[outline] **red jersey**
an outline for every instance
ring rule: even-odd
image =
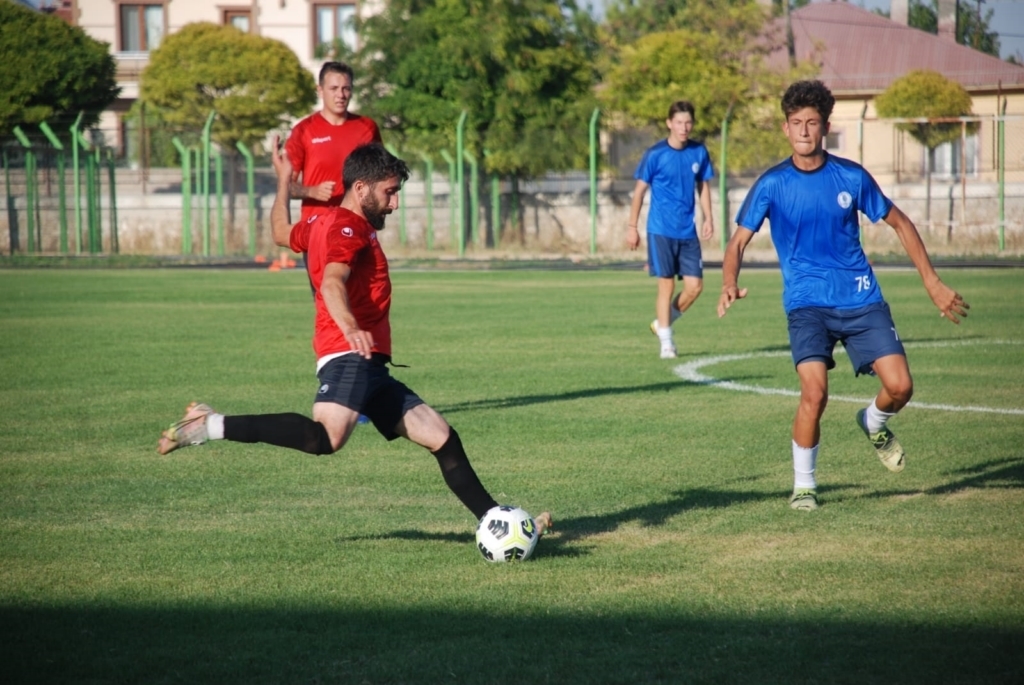
[[[381,142],[381,137],[377,126],[371,118],[349,113],[343,124],[335,125],[327,121],[319,111],[297,122],[286,143],[285,149],[294,171],[301,174],[301,181],[304,186],[315,186],[328,181],[335,181],[332,198],[326,202],[303,197],[301,217],[305,219],[320,208],[340,205],[344,192],[342,180],[342,169],[346,158],[356,147],[373,142]]]
[[[389,316],[391,297],[391,285],[386,257],[377,239],[376,230],[363,218],[345,208],[327,208],[295,224],[290,232],[290,246],[293,251],[307,253],[306,262],[311,283],[313,287],[316,313],[313,346],[318,359],[328,355],[352,351],[350,344],[328,311],[320,290],[326,266],[331,263],[343,263],[349,266],[351,273],[345,284],[350,309],[360,329],[371,332],[374,340],[372,351],[391,356],[391,334]]]

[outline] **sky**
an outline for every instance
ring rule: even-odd
[[[1024,0],[984,0],[981,6],[983,17],[989,10],[993,10],[993,15],[989,24],[990,28],[994,28],[1000,37],[1000,57],[1004,59],[1017,53],[1024,58]],[[850,0],[851,3],[869,10],[881,9],[887,11],[890,5],[890,0]],[[593,5],[595,16],[603,16],[603,9],[608,0],[577,0],[580,6]],[[967,4],[973,8],[977,7],[977,0],[960,0],[962,4]]]

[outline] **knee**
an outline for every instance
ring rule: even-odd
[[[894,401],[901,406],[905,406],[912,398],[914,389],[912,380],[908,377],[886,388],[886,391]]]
[[[806,388],[801,390],[800,404],[804,411],[814,414],[820,417],[823,413],[827,405],[828,399],[827,393],[824,388],[818,387]]]
[[[697,298],[703,291],[703,280],[694,280],[686,284],[685,289],[691,298]]]

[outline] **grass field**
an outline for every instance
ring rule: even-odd
[[[1019,683],[1024,681],[1024,270],[945,270],[942,274],[972,305],[970,318],[957,328],[938,316],[913,271],[887,270],[877,274],[908,348],[917,401],[891,423],[908,451],[908,468],[897,476],[882,467],[852,418],[877,388],[874,378],[854,378],[844,357],[830,377],[834,398],[825,414],[818,477],[822,509],[809,514],[789,510],[792,396],[764,391],[795,391],[777,271],[744,271],[751,294],[720,321],[713,312],[721,274],[708,272],[706,294],[675,328],[680,360],[662,361],[649,331],[655,285],[639,272],[394,272],[395,362],[410,365],[393,371],[458,427],[478,474],[498,500],[555,514],[556,528],[526,564],[487,565],[473,546],[474,521],[446,489],[431,455],[405,442],[387,443],[366,425],[334,456],[314,457],[267,446],[217,443],[157,456],[158,433],[194,398],[227,413],[308,411],[316,388],[310,344],[312,308],[304,272],[0,269],[0,683]]]

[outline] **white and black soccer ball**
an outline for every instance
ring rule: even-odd
[[[491,562],[504,562],[529,559],[535,549],[540,535],[533,518],[524,510],[515,506],[504,505],[491,508],[480,520],[476,532],[476,540],[478,548],[485,559]]]

